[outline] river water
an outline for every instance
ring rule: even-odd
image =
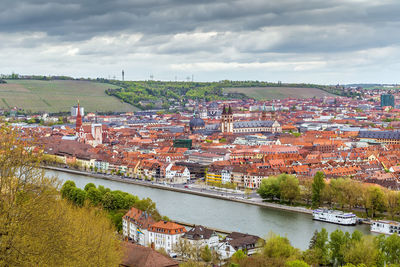
[[[199,224],[220,229],[231,231],[237,231],[257,235],[261,237],[266,237],[271,231],[282,236],[287,236],[294,246],[303,250],[307,249],[311,238],[315,230],[320,230],[324,227],[329,233],[339,228],[345,231],[353,232],[356,229],[366,234],[370,234],[369,225],[343,226],[327,223],[312,220],[312,215],[294,212],[278,210],[270,208],[205,197],[136,185],[90,177],[86,176],[55,171],[46,170],[47,176],[56,176],[63,182],[67,180],[73,180],[77,187],[83,188],[86,184],[91,182],[97,185],[102,185],[113,190],[119,190],[139,196],[141,198],[149,197],[155,202],[160,213],[169,217],[170,219],[189,223]]]

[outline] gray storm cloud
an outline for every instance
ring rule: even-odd
[[[325,83],[348,82],[396,82],[396,74],[399,70],[398,57],[400,53],[399,21],[400,5],[399,1],[349,0],[328,1],[316,0],[244,1],[203,1],[163,0],[124,1],[86,0],[55,1],[33,0],[27,1],[3,0],[0,18],[0,73],[8,73],[63,74],[81,77],[105,77],[119,73],[122,68],[127,69],[127,79],[146,79],[151,74],[160,79],[171,79],[175,74],[183,78],[192,73],[202,80],[239,79],[278,80],[298,82],[316,82]]]

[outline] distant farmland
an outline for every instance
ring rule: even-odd
[[[83,81],[62,80],[50,81],[28,80],[7,80],[7,84],[0,84],[0,108],[8,108],[17,107],[27,111],[37,112],[41,111],[50,112],[70,111],[71,106],[76,105],[78,99],[87,112],[99,111],[103,112],[114,111],[132,111],[138,109],[130,105],[122,102],[116,98],[105,94],[105,90],[109,88],[117,88],[116,86],[108,84]]]
[[[309,88],[287,87],[243,87],[239,88],[225,88],[224,92],[230,93],[234,92],[239,93],[243,93],[250,97],[257,99],[282,99],[290,97],[291,98],[306,98],[317,97],[332,96],[332,95],[322,90],[315,88]]]

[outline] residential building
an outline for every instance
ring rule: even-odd
[[[190,179],[190,173],[187,167],[175,165],[171,163],[166,167],[165,172],[165,179],[163,179],[165,182],[175,184],[180,184],[187,183]]]
[[[162,221],[153,224],[148,228],[149,234],[149,240],[150,244],[154,243],[155,249],[160,249],[162,248],[168,253],[172,252],[174,247],[179,240],[187,231],[185,227],[176,223],[172,222]]]
[[[188,160],[192,162],[198,163],[204,165],[208,165],[216,161],[223,161],[225,156],[212,153],[206,153],[194,152],[189,155]]]
[[[223,259],[227,259],[231,257],[236,251],[241,250],[246,253],[250,256],[254,254],[259,250],[262,245],[263,240],[259,237],[254,235],[245,234],[237,232],[233,232],[227,236],[218,246],[218,252]]]
[[[218,234],[213,230],[212,230],[200,225],[195,225],[194,227],[185,233],[182,237],[198,247],[205,247],[206,245],[211,249],[216,249],[218,248],[219,240]]]
[[[141,210],[140,210],[133,207],[123,216],[122,220],[123,236],[143,246],[147,246],[150,244],[149,239],[149,233],[148,231],[149,227],[155,223],[155,220],[147,213]]]

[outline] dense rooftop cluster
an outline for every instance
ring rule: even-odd
[[[380,91],[370,90],[363,98],[364,100],[341,97],[327,97],[320,99],[290,99],[265,101],[247,100],[236,100],[204,102],[189,101],[186,108],[192,111],[170,114],[148,111],[115,115],[101,116],[92,113],[86,114],[75,126],[76,117],[69,117],[69,123],[50,127],[17,123],[11,124],[26,138],[36,137],[44,149],[48,164],[69,165],[78,168],[105,173],[113,173],[131,177],[170,183],[184,183],[191,179],[204,179],[208,182],[235,184],[239,188],[258,188],[263,178],[282,173],[294,174],[299,178],[313,177],[317,171],[322,171],[327,178],[347,177],[392,188],[399,188],[400,164],[400,131],[400,110],[392,107],[380,107]]]

